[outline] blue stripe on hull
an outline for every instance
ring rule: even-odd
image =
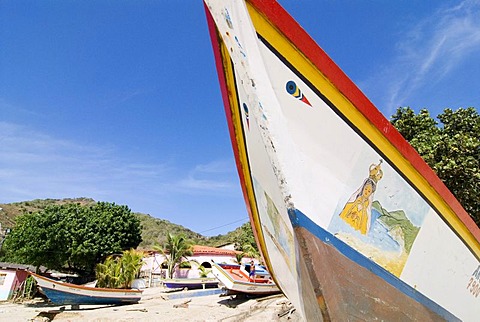
[[[45,294],[53,303],[61,305],[73,305],[77,304],[90,305],[105,305],[128,304],[135,303],[139,301],[140,297],[123,298],[109,297],[97,297],[81,295],[50,289],[43,287],[42,290]]]
[[[460,321],[457,317],[430,299],[395,276],[342,241],[315,223],[300,211],[296,209],[289,209],[288,213],[293,226],[296,227],[302,227],[306,229],[320,240],[325,243],[335,247],[338,251],[351,260],[369,270],[406,295],[420,303],[432,311],[450,321]]]

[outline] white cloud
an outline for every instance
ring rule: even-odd
[[[99,200],[128,204],[136,211],[141,211],[142,204],[151,206],[156,204],[164,206],[168,203],[178,203],[182,198],[178,195],[207,194],[221,193],[225,195],[237,193],[238,180],[234,169],[233,160],[219,160],[195,166],[191,170],[180,169],[169,162],[161,163],[151,163],[127,159],[119,154],[117,150],[111,147],[101,147],[85,145],[79,143],[61,139],[15,124],[0,122],[0,202],[11,202],[43,198],[90,197]]]
[[[185,192],[199,194],[197,193],[206,194],[214,193],[216,194],[224,192],[231,193],[233,189],[237,188],[239,180],[235,181],[236,177],[235,168],[233,164],[233,160],[216,160],[209,163],[197,165],[188,173],[186,177],[178,181],[176,187],[178,189]]]
[[[439,9],[423,21],[419,21],[413,26],[405,26],[403,37],[396,45],[398,55],[389,63],[389,67],[384,68],[364,85],[372,88],[372,91],[385,94],[379,101],[385,112],[391,115],[398,106],[404,105],[409,97],[425,87],[440,81],[464,62],[472,57],[472,53],[480,51],[480,0],[467,0],[454,7]]]
[[[135,164],[114,155],[114,149],[103,147],[89,146],[70,141],[59,139],[30,129],[26,127],[9,123],[0,122],[0,183],[0,201],[7,202],[26,200],[34,198],[77,197],[83,196],[100,198],[115,195],[116,191],[144,183],[151,184],[169,170],[167,165],[160,164]]]

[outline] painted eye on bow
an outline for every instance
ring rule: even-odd
[[[308,100],[294,81],[288,81],[286,84],[286,90],[289,94],[305,103],[310,106],[311,106],[310,102]]]

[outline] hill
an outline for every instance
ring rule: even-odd
[[[150,249],[156,244],[163,244],[168,233],[177,234],[182,233],[196,244],[216,247],[225,244],[241,241],[248,230],[249,222],[226,234],[212,237],[204,236],[182,226],[170,222],[166,220],[155,218],[147,214],[139,213],[134,213],[140,221],[142,229],[142,242],[138,247],[142,249]],[[40,211],[49,205],[75,203],[86,206],[96,203],[96,201],[90,198],[75,198],[71,199],[37,199],[30,201],[25,201],[6,204],[0,204],[0,223],[2,228],[12,228],[15,223],[15,217],[25,213],[32,213]]]

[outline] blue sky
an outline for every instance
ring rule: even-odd
[[[171,221],[208,236],[226,233],[248,221],[229,138],[202,1],[133,0],[59,1],[1,0],[0,5],[0,203],[7,203],[34,199],[84,197],[127,205],[133,210]],[[398,106],[410,106],[416,110],[426,108],[436,117],[444,108],[479,107],[480,96],[480,1],[349,1],[281,0],[280,2],[303,27],[389,119]]]

